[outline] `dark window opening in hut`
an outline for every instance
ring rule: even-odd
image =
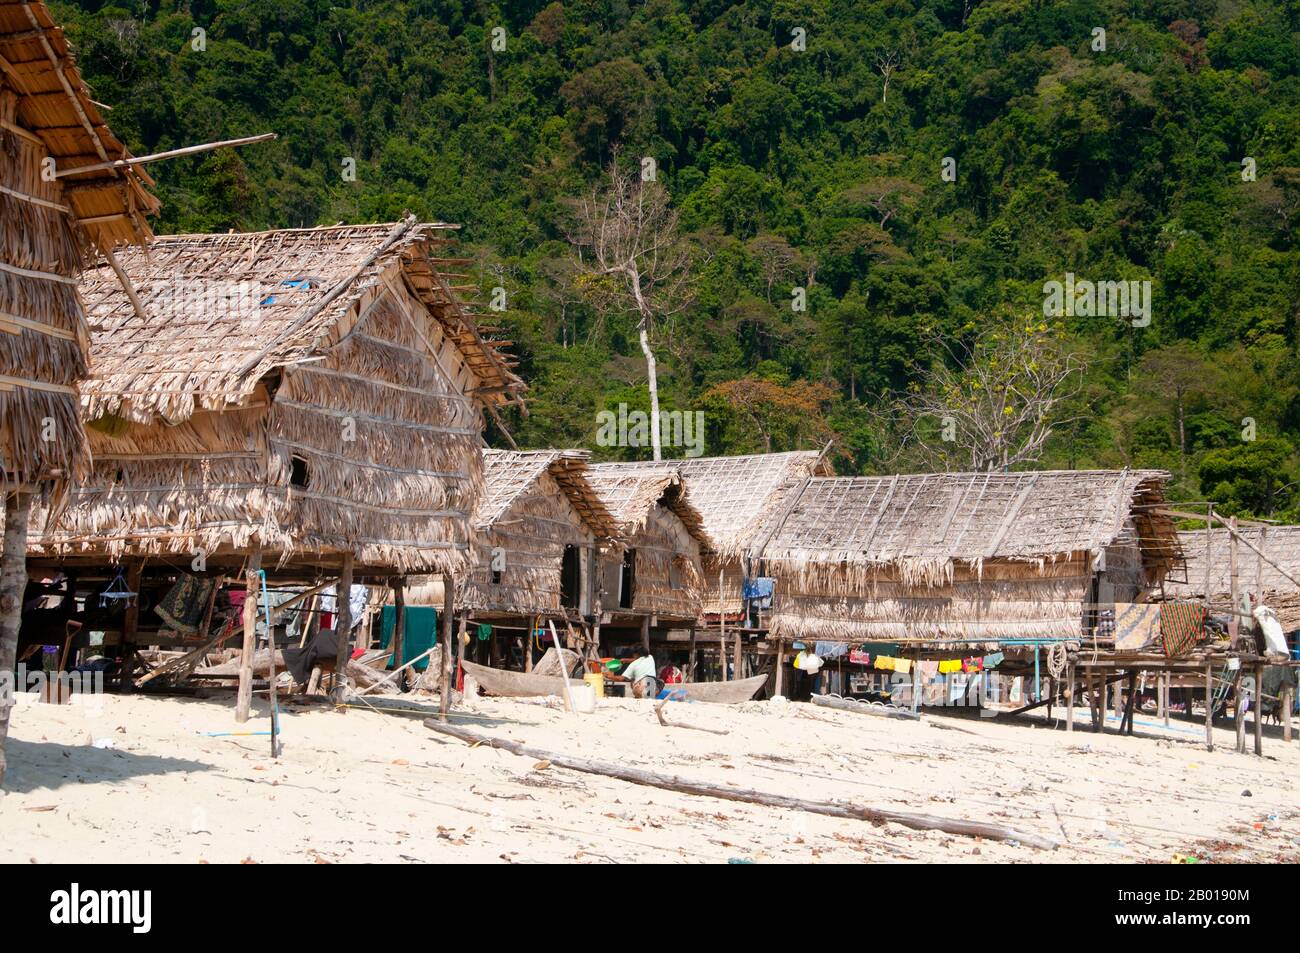
[[[635,583],[635,549],[627,549],[624,553],[622,569],[620,580],[619,608],[629,609],[633,606]]]
[[[307,460],[300,456],[294,454],[291,458],[291,464],[290,485],[294,487],[305,488],[309,487],[310,477]]]
[[[492,584],[496,585],[500,585],[502,580],[502,570],[492,569],[491,574]]]
[[[574,609],[579,608],[579,598],[581,590],[581,563],[578,547],[567,543],[564,549],[562,563],[560,600],[562,607]]]

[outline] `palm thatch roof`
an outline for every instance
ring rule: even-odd
[[[457,226],[425,223],[408,217],[395,224],[351,225],[215,235],[158,236],[147,252],[133,249],[121,254],[120,262],[138,293],[141,314],[109,267],[88,270],[81,283],[93,339],[92,375],[83,386],[83,402],[88,421],[110,414],[145,424],[159,415],[172,424],[188,419],[196,409],[218,410],[245,402],[268,370],[315,359],[324,347],[340,339],[366,317],[366,304],[378,301],[385,284],[402,284],[426,304],[458,349],[462,365],[474,376],[476,395],[489,404],[511,401],[525,388],[498,345],[485,339],[438,269],[435,249],[448,241],[444,233]]]
[[[87,372],[89,334],[76,280],[91,245],[109,255],[118,243],[147,241],[150,232],[143,219],[159,207],[146,188],[152,181],[132,167],[111,167],[130,154],[105,126],[82,83],[65,41],[44,4],[0,0],[0,482],[53,490],[59,498],[69,479],[83,476],[90,463],[78,408],[78,385]],[[90,163],[110,166],[65,175]]]
[[[619,524],[589,480],[589,452],[584,450],[509,451],[487,449],[483,451],[484,473],[483,494],[474,514],[474,526],[481,529],[489,527],[510,510],[511,506],[548,472],[596,537],[602,539],[613,538],[619,534]]]
[[[599,468],[622,468],[626,470],[668,470],[679,474],[693,504],[700,514],[706,550],[725,557],[738,556],[744,551],[773,512],[781,509],[790,492],[798,489],[806,479],[816,473],[828,476],[830,469],[817,451],[796,451],[780,453],[693,458],[620,464],[600,464]]]
[[[1067,471],[950,473],[811,479],[787,514],[779,514],[759,555],[768,562],[794,564],[844,564],[866,567],[893,565],[916,577],[939,581],[949,578],[955,562],[977,567],[989,559],[1044,562],[1071,553],[1093,551],[1127,542],[1135,543],[1150,562],[1167,567],[1178,555],[1172,521],[1153,507],[1164,499],[1164,471]]]
[[[709,540],[704,528],[702,515],[695,506],[679,473],[666,467],[639,468],[633,464],[597,464],[590,467],[587,480],[613,518],[621,541],[628,542],[645,528],[656,505],[661,503],[678,516],[692,537],[702,545]]]
[[[86,172],[67,174],[69,170],[89,166],[102,166],[132,156],[106,125],[79,74],[67,40],[44,3],[19,0],[0,0],[0,87],[13,91],[17,98],[15,115],[0,117],[0,132],[25,138],[33,137],[54,160],[62,183],[62,201],[55,202],[73,216],[94,246],[107,250],[121,244],[139,244],[151,235],[144,218],[158,210],[158,203],[148,190],[154,181],[137,166],[96,168]]]

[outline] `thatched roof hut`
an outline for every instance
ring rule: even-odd
[[[149,254],[129,250],[120,260],[138,294],[138,306],[104,266],[86,273],[82,286],[92,331],[92,376],[83,387],[83,410],[92,438],[94,469],[55,525],[35,542],[37,553],[116,559],[124,554],[204,552],[209,561],[259,548],[285,562],[333,566],[339,553],[354,553],[359,572],[455,571],[468,559],[470,517],[482,487],[481,436],[483,406],[514,400],[523,386],[496,345],[486,340],[451,289],[438,256],[451,226],[420,223],[411,217],[395,224],[297,229],[245,234],[167,236],[156,239]]]
[[[706,539],[703,554],[702,611],[710,617],[725,612],[729,618],[739,618],[742,612],[743,558],[773,514],[781,512],[788,500],[812,475],[830,476],[833,471],[823,455],[815,451],[796,451],[779,453],[691,458],[634,464],[643,468],[678,471],[701,518]]]
[[[1241,537],[1267,556],[1267,561],[1242,543],[1238,545],[1238,591],[1250,594],[1252,607],[1263,603],[1275,612],[1285,631],[1300,628],[1300,587],[1287,576],[1300,580],[1300,526],[1279,525],[1275,526],[1240,526],[1237,531]],[[1212,610],[1226,614],[1232,610],[1231,589],[1230,535],[1228,529],[1184,531],[1178,533],[1187,571],[1174,570],[1165,581],[1165,595],[1173,599],[1200,599],[1206,601]]]
[[[44,3],[0,0],[0,487],[57,487],[88,465],[84,433],[77,411],[78,383],[86,375],[88,336],[76,279],[90,248],[109,255],[117,245],[142,243],[151,236],[145,218],[158,209],[148,176],[134,167],[111,165],[131,155],[109,130],[81,80],[67,42]]]
[[[1045,471],[1018,473],[954,473],[812,479],[754,556],[777,581],[770,631],[778,637],[850,641],[994,640],[1080,637],[1086,609],[1097,602],[1144,600],[1177,558],[1177,538],[1171,520],[1160,512],[1167,475],[1158,471]]]
[[[552,450],[522,452],[484,450],[484,490],[474,515],[473,563],[458,601],[479,619],[509,617],[578,619],[591,613],[593,584],[598,546],[620,532],[617,523],[588,480],[588,451]]]
[[[618,540],[602,552],[602,612],[614,620],[633,617],[653,619],[652,624],[674,622],[692,625],[699,616],[702,575],[701,550],[708,538],[703,528],[703,517],[694,504],[679,473],[665,467],[642,468],[639,464],[599,464],[591,467],[587,479],[618,525]]]

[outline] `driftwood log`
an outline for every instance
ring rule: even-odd
[[[921,715],[908,709],[904,709],[887,706],[878,706],[836,696],[824,696],[815,694],[810,697],[813,705],[858,713],[913,720],[919,720]]]
[[[950,818],[862,806],[836,801],[816,801],[740,788],[734,788],[550,751],[487,735],[467,728],[433,719],[426,719],[423,724],[431,730],[470,743],[501,749],[520,756],[546,761],[555,766],[687,794],[751,803],[836,817],[870,821],[875,824],[892,823],[919,830],[939,830],[950,834],[1002,841],[1015,841],[1027,846],[1043,849],[1055,849],[1059,844],[1050,838],[994,823]]]

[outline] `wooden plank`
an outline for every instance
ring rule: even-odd
[[[245,574],[246,593],[242,611],[243,629],[242,652],[239,665],[239,681],[236,705],[236,723],[246,723],[250,716],[256,642],[257,606],[260,580],[257,573],[261,565],[261,554],[259,546],[250,553]]]

